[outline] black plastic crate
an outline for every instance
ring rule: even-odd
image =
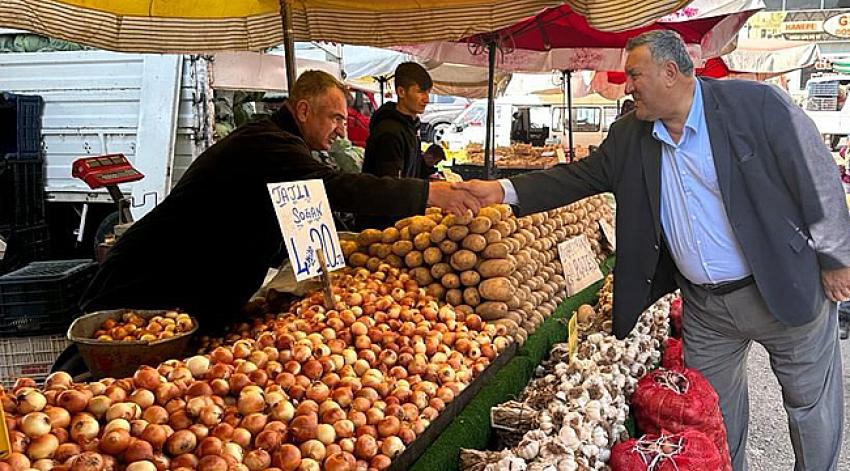
[[[31,95],[21,95],[5,92],[0,95],[0,146],[0,156],[5,155],[9,158],[15,158],[28,154],[42,152],[42,138],[41,134],[42,124],[43,98],[39,96]]]
[[[7,226],[11,228],[41,224],[45,222],[45,212],[46,198],[44,190],[45,182],[45,173],[44,162],[40,154],[32,154],[30,159],[0,160],[0,226]]]
[[[49,229],[46,223],[32,226],[11,228],[5,227],[0,227],[0,235],[7,244],[4,257],[0,261],[0,275],[24,266],[33,261],[45,260],[49,258],[50,248]]]
[[[47,334],[63,332],[81,312],[78,305],[81,296],[96,272],[98,265],[91,259],[34,262],[25,267],[0,277],[0,335]]]

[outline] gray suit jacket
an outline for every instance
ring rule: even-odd
[[[811,321],[827,302],[820,278],[820,270],[850,267],[850,220],[836,166],[812,121],[779,89],[759,82],[700,79],[712,150],[723,200],[732,227],[752,270],[757,285],[775,318],[788,325],[801,325]],[[620,339],[629,334],[641,312],[659,297],[675,289],[676,268],[665,243],[660,223],[661,144],[651,136],[652,123],[638,120],[632,112],[616,122],[598,150],[582,161],[512,178],[519,198],[520,215],[554,208],[600,192],[613,192],[617,200],[617,230],[618,250],[615,277],[614,332]]]

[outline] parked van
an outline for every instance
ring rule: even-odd
[[[527,142],[535,145],[552,144],[569,144],[565,128],[563,104],[542,95],[529,95],[520,97],[502,97],[495,101],[494,121],[496,146],[507,146],[514,142]],[[571,116],[573,124],[574,147],[598,146],[607,135],[610,126],[616,118],[618,111],[618,103],[595,94],[573,101]],[[470,143],[485,143],[487,100],[476,100],[453,121],[451,129],[446,132],[444,140],[451,150],[460,150]]]

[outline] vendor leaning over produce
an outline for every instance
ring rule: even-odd
[[[335,138],[343,134],[346,118],[345,87],[328,73],[310,70],[299,77],[285,106],[268,118],[244,125],[199,156],[165,200],[130,228],[117,242],[84,295],[82,305],[84,312],[115,308],[180,308],[198,318],[202,330],[212,331],[234,320],[234,316],[260,286],[268,269],[283,250],[281,233],[266,183],[322,178],[333,210],[363,214],[422,214],[428,204],[457,212],[478,208],[477,201],[466,192],[451,189],[448,183],[341,173],[311,158],[310,150],[327,150]]]
[[[836,302],[850,299],[850,221],[834,162],[812,121],[781,91],[772,86],[751,81],[695,79],[691,60],[680,37],[672,31],[655,31],[633,38],[627,46],[627,93],[634,95],[636,110],[615,122],[599,150],[579,162],[496,182],[475,181],[458,185],[476,194],[484,204],[503,202],[517,204],[522,215],[549,209],[604,191],[616,194],[618,255],[615,276],[614,332],[621,339],[629,333],[642,310],[665,293],[680,287],[684,301],[684,344],[686,364],[704,373],[719,394],[734,470],[747,470],[745,453],[748,427],[747,355],[753,340],[765,347],[782,390],[798,470],[835,470],[839,456],[843,422],[842,364],[838,340]]]

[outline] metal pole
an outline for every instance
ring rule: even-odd
[[[567,102],[567,111],[569,114],[569,122],[568,135],[569,151],[568,153],[570,162],[572,162],[574,155],[573,125],[571,110],[572,108],[571,85],[571,70],[564,70],[565,87],[565,98]]]
[[[387,80],[386,77],[380,76],[382,77],[378,77],[378,79],[380,87],[380,91],[381,105],[384,105],[385,99],[385,84]]]
[[[294,31],[292,21],[292,17],[291,4],[290,0],[280,0],[281,15],[283,20],[283,29],[284,49],[285,65],[287,81],[287,88],[290,92],[296,80],[296,64],[294,46]]]
[[[495,177],[494,172],[494,116],[495,112],[494,99],[494,81],[495,71],[496,45],[495,41],[489,41],[488,46],[488,100],[486,122],[485,147],[485,160],[484,177],[488,180]]]

